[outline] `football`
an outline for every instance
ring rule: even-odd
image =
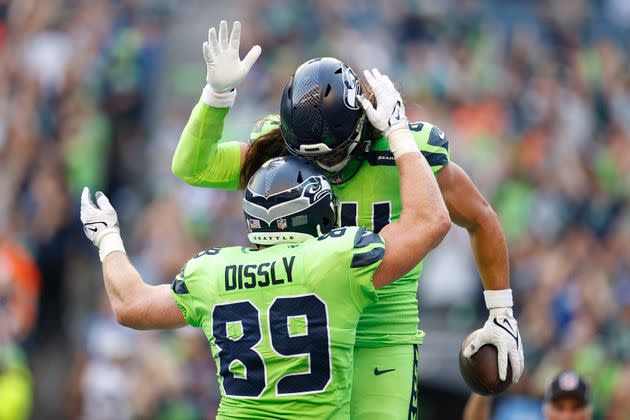
[[[505,391],[511,384],[512,370],[508,360],[507,376],[505,381],[501,381],[499,377],[497,359],[497,350],[495,346],[488,344],[482,346],[469,360],[463,356],[463,352],[470,342],[475,339],[480,330],[476,330],[469,335],[463,342],[459,352],[459,365],[461,374],[464,380],[471,390],[476,393],[482,395],[496,395]]]

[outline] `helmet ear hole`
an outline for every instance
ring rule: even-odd
[[[298,172],[297,181],[298,183],[302,183],[303,182],[303,178],[302,173],[301,171]]]
[[[324,217],[321,222],[320,225],[323,229],[322,233],[326,233],[331,230],[333,229],[333,221],[330,219],[326,217]]]

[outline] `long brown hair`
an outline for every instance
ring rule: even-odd
[[[244,189],[252,175],[268,160],[277,157],[285,156],[289,154],[287,150],[279,127],[278,127],[259,137],[250,143],[240,173],[240,188]]]
[[[289,155],[279,127],[278,127],[252,141],[249,145],[241,170],[240,177],[240,188],[244,189],[252,176],[265,162],[273,158]],[[375,140],[383,134],[376,129],[366,120],[364,127],[364,136],[371,141]],[[366,84],[360,81],[363,92],[367,96],[374,106],[376,106],[376,102],[371,88]]]

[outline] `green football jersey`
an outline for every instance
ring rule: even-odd
[[[335,193],[339,201],[339,226],[361,226],[377,233],[389,223],[399,219],[402,208],[400,193],[400,176],[386,138],[381,136],[372,144],[363,161],[351,162],[336,180],[333,175],[331,182]],[[361,316],[357,330],[356,345],[360,347],[377,347],[389,345],[422,343],[424,333],[418,329],[418,304],[417,299],[418,281],[422,273],[422,262],[417,267],[395,282],[378,290],[379,302],[368,306]],[[437,127],[427,122],[417,122],[408,124],[419,148],[436,175],[450,160],[448,142],[443,131]],[[250,137],[252,141],[279,125],[279,116],[271,115],[257,123]]]
[[[342,174],[349,178],[340,183],[340,179],[331,179],[332,186],[340,202],[340,223],[344,226],[361,226],[377,232],[388,223],[399,219],[401,208],[399,185],[399,174],[386,138],[382,137],[374,141],[364,160],[351,162]],[[215,188],[234,189],[238,187],[241,166],[240,157],[240,144],[236,142],[219,142],[227,109],[212,108],[200,102],[196,105],[182,134],[173,159],[174,172],[191,185]],[[356,346],[375,347],[400,344],[421,343],[424,335],[418,328],[417,288],[422,269],[422,263],[400,280],[378,290],[379,302],[366,308],[361,317],[357,333]],[[423,155],[436,175],[450,160],[449,145],[443,131],[428,122],[418,122],[408,124]],[[278,126],[279,116],[270,115],[258,122],[251,133],[250,142]]]
[[[399,219],[402,208],[400,193],[400,176],[386,138],[381,137],[373,143],[363,162],[354,175],[342,183],[332,185],[339,202],[339,226],[361,226],[378,233],[386,224]],[[357,330],[356,345],[360,347],[377,347],[389,345],[422,343],[424,333],[418,330],[418,303],[417,299],[418,283],[423,267],[421,263],[400,279],[378,290],[378,302],[369,306],[361,316]],[[448,144],[443,132],[437,127],[425,122],[410,123],[410,128],[421,151],[436,175],[450,160]]]
[[[383,260],[385,244],[380,236],[362,228],[349,227],[336,229],[318,238],[310,239],[302,243],[277,245],[260,250],[238,247],[207,250],[189,261],[172,283],[173,296],[188,323],[203,328],[212,349],[222,396],[218,418],[241,419],[298,419],[307,415],[313,418],[349,418],[353,349],[357,324],[362,310],[377,299],[372,282],[373,273]]]

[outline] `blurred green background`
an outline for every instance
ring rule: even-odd
[[[182,264],[202,248],[247,243],[239,193],[189,188],[170,174],[170,160],[183,126],[204,85],[205,68],[200,51],[209,26],[236,19],[243,23],[242,52],[259,43],[264,53],[238,90],[238,99],[226,122],[225,139],[245,140],[256,118],[278,111],[279,98],[286,80],[301,62],[318,55],[336,56],[358,71],[377,66],[402,88],[410,120],[427,120],[442,127],[450,141],[452,160],[464,167],[498,213],[509,242],[512,284],[526,356],[526,371],[520,383],[496,401],[493,418],[540,418],[540,398],[546,380],[561,368],[576,368],[593,383],[595,419],[630,419],[630,125],[630,2],[623,0],[480,1],[328,0],[211,1],[88,0],[0,0],[0,419],[41,418],[100,419],[182,419],[213,418],[220,397],[208,346],[201,331],[185,328],[171,333],[135,332],[116,325],[104,295],[97,252],[83,236],[78,215],[80,190],[84,184],[107,193],[117,209],[129,255],[144,277],[154,283],[169,283]],[[456,366],[457,351],[465,335],[482,324],[486,312],[466,232],[454,226],[444,243],[429,256],[419,292],[422,327],[427,333],[420,360],[420,412],[423,419],[457,419],[468,394]]]

